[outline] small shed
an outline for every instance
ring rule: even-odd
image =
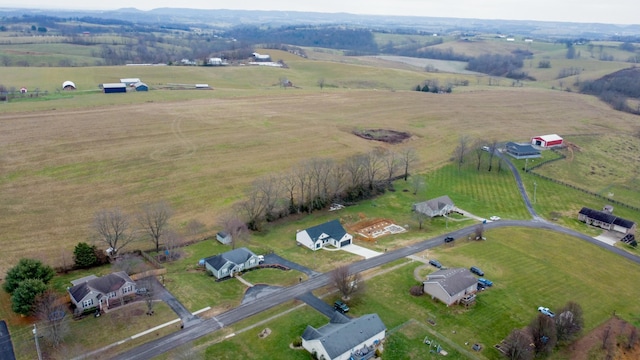
[[[103,84],[102,85],[104,94],[105,93],[125,93],[126,91],[126,84],[122,83],[105,83]]]
[[[62,85],[63,90],[74,90],[76,89],[76,85],[71,81],[64,81]]]
[[[203,84],[195,84],[195,88],[198,89],[210,89],[210,86],[207,84],[201,83]]]
[[[531,144],[534,145],[544,147],[554,147],[563,145],[563,138],[556,134],[548,134],[550,135],[545,135],[533,137],[531,140]]]
[[[216,234],[216,239],[221,243],[226,245],[231,243],[232,241],[232,235],[225,231],[221,231]]]
[[[136,91],[147,91],[149,90],[148,85],[142,82],[138,82],[133,85],[135,87]]]

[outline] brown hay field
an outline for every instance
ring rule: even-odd
[[[517,89],[496,87],[443,94],[429,94],[412,91],[339,90],[333,89],[299,92],[288,90],[251,92],[252,96],[144,103],[79,109],[0,114],[0,245],[4,252],[0,260],[0,277],[23,256],[40,258],[53,265],[60,264],[63,252],[70,262],[72,249],[78,242],[90,240],[93,214],[98,210],[119,207],[126,213],[134,213],[143,202],[166,199],[176,211],[171,225],[179,231],[195,218],[214,230],[218,217],[242,197],[243,192],[254,179],[264,174],[282,174],[300,162],[313,157],[327,157],[339,160],[381,146],[396,148],[411,146],[419,152],[420,162],[415,171],[435,169],[448,161],[460,135],[502,140],[527,140],[533,135],[550,133],[567,134],[637,131],[637,117],[613,111],[593,97],[564,92],[522,88]],[[360,138],[352,134],[354,128],[383,128],[411,133],[411,139],[400,145],[389,145]],[[151,247],[148,242],[140,247]]]

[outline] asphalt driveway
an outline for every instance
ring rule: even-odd
[[[292,262],[277,255],[273,253],[265,255],[264,264],[278,264],[283,265],[287,267],[304,273],[310,277],[312,277],[322,274],[320,273],[308,268],[296,263]]]

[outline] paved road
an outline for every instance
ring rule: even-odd
[[[180,331],[142,345],[114,358],[123,360],[132,359],[150,359],[203,336],[210,334],[226,326],[231,325],[244,319],[296,298],[301,297],[306,293],[328,285],[331,281],[330,273],[325,273],[310,278],[306,281],[299,284],[272,292],[270,296],[242,304],[211,319],[204,320]],[[456,238],[463,238],[474,233],[476,224],[471,226],[393,251],[389,251],[376,257],[359,261],[352,264],[350,268],[351,272],[362,272],[428,249],[443,244],[445,236],[452,236]],[[524,220],[505,220],[485,224],[485,229],[492,229],[506,227],[523,227],[555,231],[579,238],[613,252],[629,260],[640,264],[640,257],[602,243],[588,236],[552,223]]]
[[[307,293],[330,284],[331,280],[330,273],[319,274],[312,271],[308,280],[293,286],[276,290],[268,296],[244,303],[237,307],[208,320],[204,320],[180,331],[155,340],[128,351],[115,358],[124,360],[149,359],[164,353],[172,349],[242,320],[295,298],[304,298]],[[629,260],[640,264],[640,258],[623,250],[610,246],[581,233],[547,222],[536,213],[525,191],[519,173],[513,164],[507,158],[506,161],[514,175],[519,189],[533,220],[503,220],[496,222],[489,222],[484,225],[485,230],[506,227],[524,227],[538,229],[544,229],[561,233],[578,238],[615,253]],[[443,244],[445,236],[452,236],[456,238],[463,238],[475,233],[475,224],[462,229],[411,245],[407,247],[384,253],[378,256],[353,263],[349,269],[353,273],[365,271],[434,247]],[[501,157],[500,153],[495,153]]]

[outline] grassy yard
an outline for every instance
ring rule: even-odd
[[[598,247],[551,232],[512,228],[493,230],[487,234],[488,240],[481,242],[458,242],[455,246],[430,250],[425,257],[436,257],[448,267],[466,267],[477,264],[496,285],[479,294],[477,304],[468,310],[457,306],[449,307],[425,297],[412,297],[407,290],[419,282],[413,277],[416,267],[425,266],[417,262],[409,262],[394,271],[367,280],[367,293],[350,301],[351,315],[356,316],[374,312],[379,314],[390,333],[385,345],[385,358],[402,359],[419,357],[427,358],[431,355],[423,341],[425,336],[436,340],[456,359],[465,359],[464,352],[472,352],[470,346],[475,343],[483,344],[484,349],[475,355],[489,359],[500,359],[500,355],[493,347],[513,329],[525,326],[537,315],[536,307],[544,305],[556,310],[569,301],[576,301],[583,307],[585,318],[585,333],[607,319],[613,311],[626,320],[637,323],[640,305],[630,300],[640,296],[640,290],[630,285],[640,269],[638,265],[627,261]],[[246,331],[241,331],[259,321],[291,308],[291,303],[233,326],[236,336],[206,348],[206,359],[240,357],[250,359],[294,359],[309,356],[287,346],[309,325],[319,327],[327,323],[327,319],[307,307],[289,312]],[[273,331],[269,337],[262,339],[257,334],[267,327]],[[435,326],[428,324],[428,318],[436,322]]]

